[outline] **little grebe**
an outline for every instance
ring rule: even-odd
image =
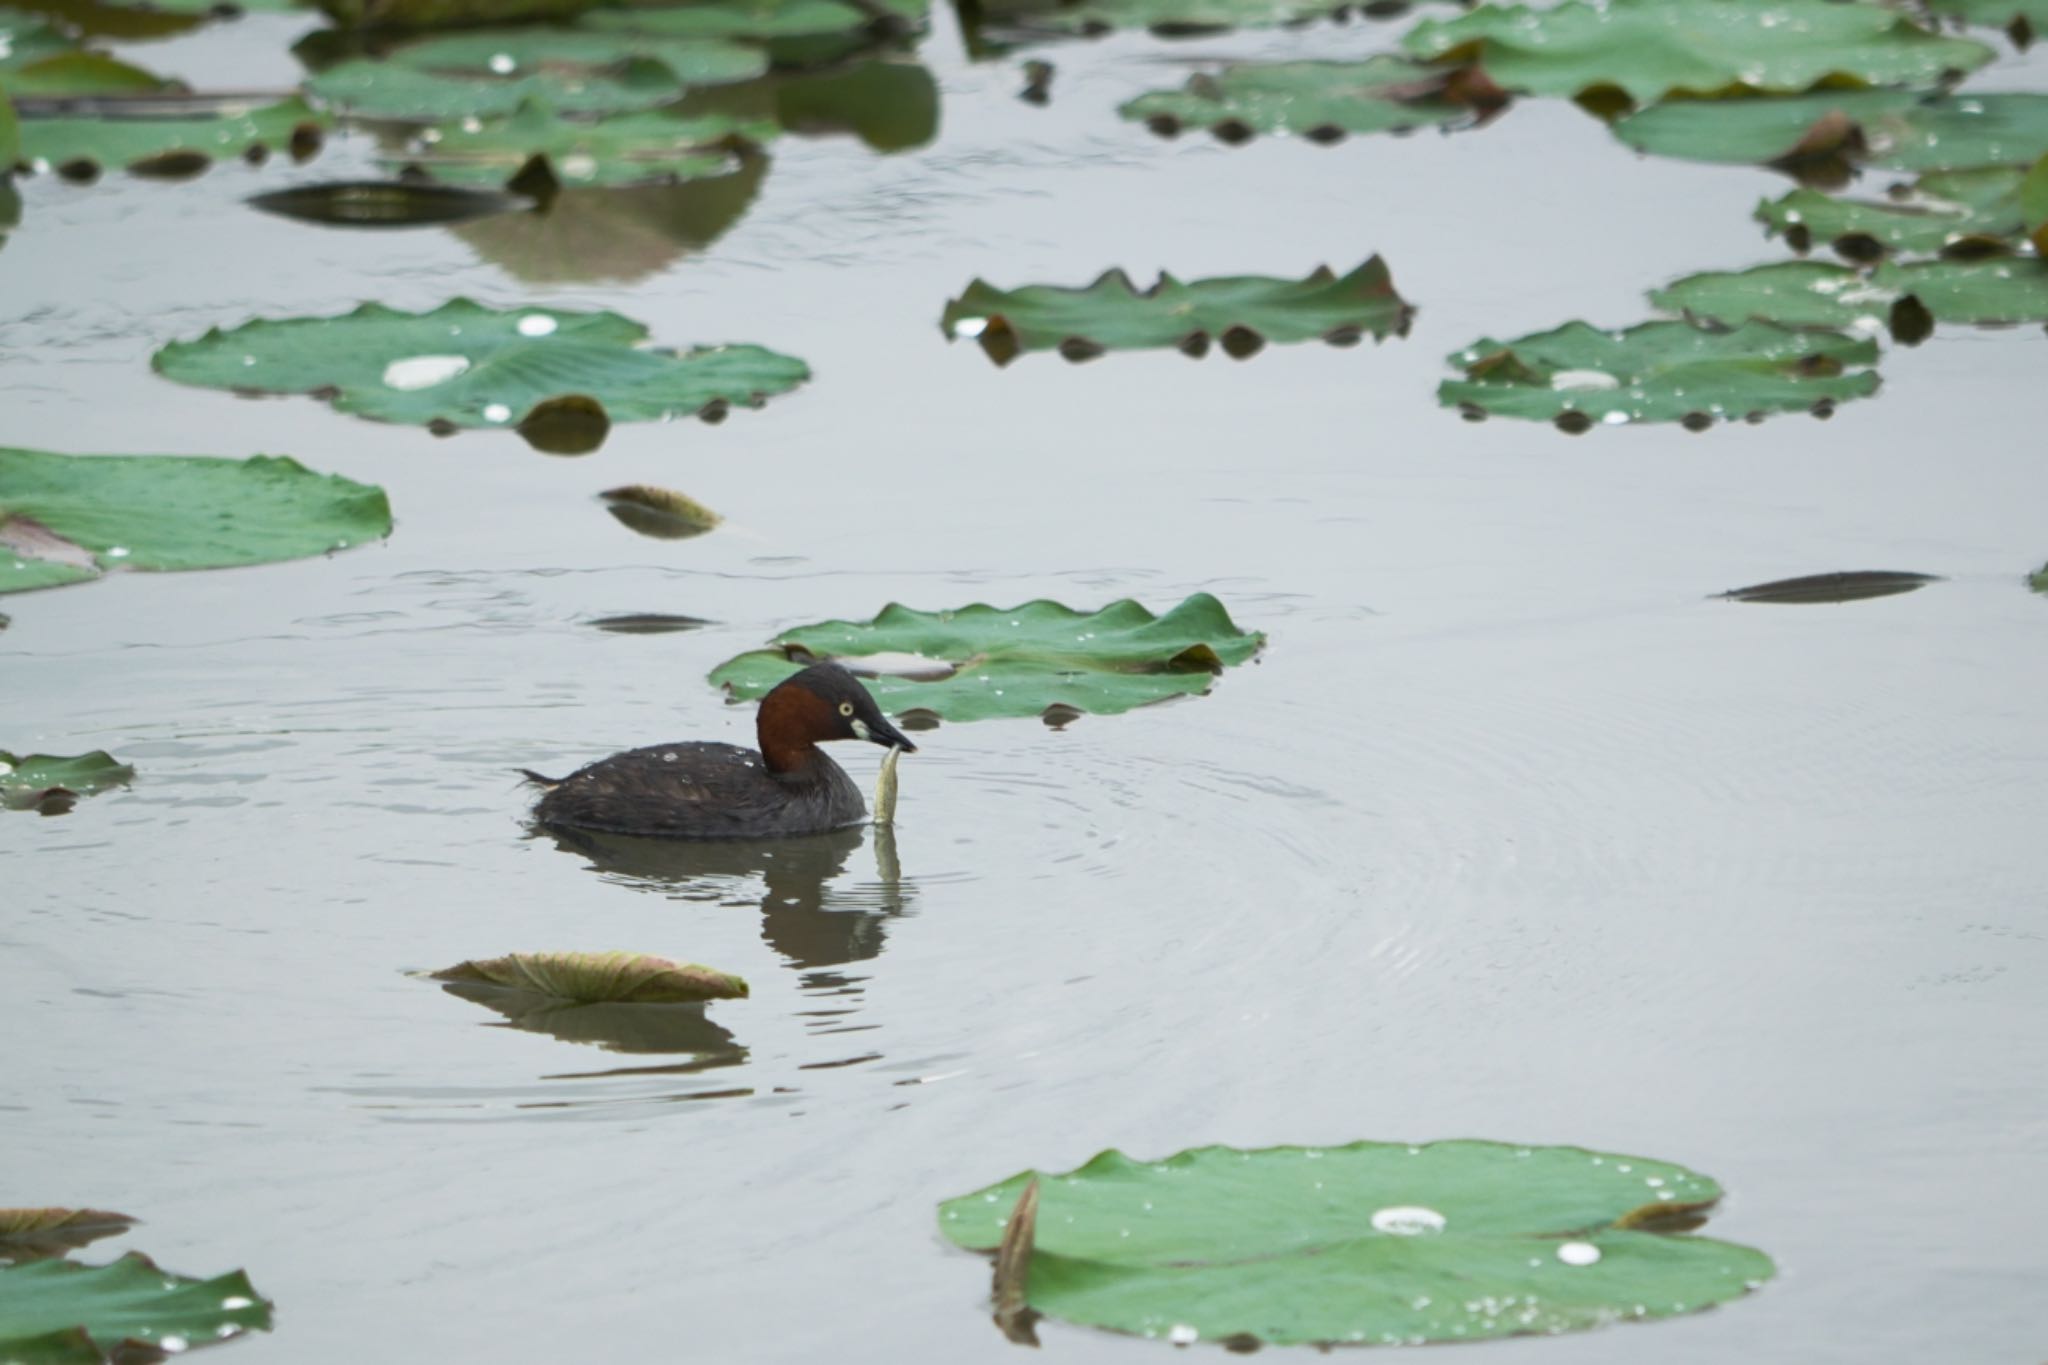
[[[624,751],[556,780],[522,769],[529,780],[548,789],[535,806],[535,817],[544,826],[670,838],[741,839],[815,834],[860,822],[867,812],[861,793],[844,771],[816,745],[823,741],[857,738],[915,753],[915,747],[886,719],[865,687],[842,665],[816,663],[782,682],[763,698],[756,717],[759,752],[719,742],[683,742]]]

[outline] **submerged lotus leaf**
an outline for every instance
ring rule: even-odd
[[[1147,29],[1166,34],[1193,34],[1241,28],[1265,28],[1291,25],[1325,17],[1347,8],[1348,0],[1081,0],[1077,3],[999,0],[981,5],[981,22],[1027,36],[1033,33],[1095,35],[1117,30]]]
[[[92,117],[71,115],[23,120],[23,152],[26,158],[62,169],[83,167],[173,170],[200,169],[212,160],[289,148],[304,150],[317,147],[323,131],[333,121],[295,98],[269,105],[204,117]]]
[[[1169,134],[1188,127],[1207,129],[1228,140],[1240,141],[1254,134],[1305,136],[1317,141],[1333,141],[1345,135],[1395,131],[1457,123],[1478,117],[1499,104],[1483,90],[1464,93],[1442,73],[1393,56],[1380,55],[1356,62],[1309,61],[1231,65],[1214,74],[1198,73],[1179,91],[1152,91],[1120,106],[1119,114]]]
[[[555,952],[516,953],[496,958],[467,961],[429,975],[442,982],[484,984],[583,1003],[667,1004],[747,997],[749,989],[745,979],[707,967],[647,954],[617,951],[598,953]]]
[[[1656,306],[1727,326],[1752,319],[1789,326],[1838,328],[1888,319],[1905,298],[1915,298],[1933,321],[1969,325],[1995,325],[2048,320],[2048,263],[2035,258],[2002,258],[1884,263],[1869,271],[1812,261],[1783,262],[1736,272],[1708,272],[1686,277],[1650,295]]]
[[[458,298],[428,313],[411,314],[371,303],[340,317],[256,321],[162,348],[152,361],[159,372],[179,382],[249,392],[279,393],[330,392],[336,409],[376,420],[472,428],[515,425],[543,404],[571,395],[594,398],[611,421],[656,420],[741,403],[755,405],[806,380],[810,372],[802,362],[756,346],[732,345],[677,352],[640,347],[647,334],[643,325],[614,313],[532,308],[497,310]]]
[[[4,93],[0,93],[0,183],[4,183],[12,169],[20,159],[19,123],[10,99]],[[9,220],[0,225],[11,225]]]
[[[385,159],[392,164],[414,167],[445,183],[498,187],[517,179],[535,157],[542,158],[556,189],[678,183],[737,174],[743,165],[739,149],[770,139],[779,131],[773,123],[712,115],[682,117],[666,112],[622,114],[591,121],[568,120],[551,108],[533,103],[508,118],[442,125]]]
[[[1573,431],[1598,423],[1682,421],[1695,426],[1714,419],[1796,410],[1829,411],[1835,402],[1871,394],[1877,385],[1875,342],[1754,322],[1725,332],[1709,332],[1682,322],[1655,321],[1613,333],[1579,322],[1507,343],[1486,339],[1449,358],[1466,376],[1440,385],[1440,401],[1473,414],[1552,420]]]
[[[33,1260],[62,1255],[106,1237],[122,1234],[137,1221],[127,1215],[102,1210],[51,1207],[43,1208],[0,1208],[0,1262]],[[5,794],[8,775],[0,772],[0,794]],[[10,755],[0,754],[0,763],[17,763]]]
[[[1751,1248],[1686,1234],[1723,1194],[1714,1180],[1669,1163],[1567,1147],[1519,1147],[1481,1140],[1421,1144],[1362,1142],[1335,1148],[1194,1148],[1157,1161],[1138,1161],[1112,1149],[1065,1175],[1027,1172],[940,1205],[939,1228],[955,1244],[982,1252],[997,1249],[1025,1187],[1037,1182],[1039,1205],[1029,1251],[1013,1246],[1010,1258],[1030,1309],[1061,1320],[1186,1344],[1201,1340],[1244,1349],[1260,1344],[1415,1343],[1555,1333],[1694,1312],[1740,1297],[1776,1272],[1769,1257]]]
[[[131,1253],[105,1266],[84,1266],[65,1260],[44,1260],[0,1268],[0,1359],[57,1365],[114,1359],[151,1359],[228,1340],[250,1330],[270,1330],[273,1309],[239,1269],[204,1281],[165,1272],[139,1253]]]
[[[75,756],[21,755],[0,751],[0,808],[58,814],[69,810],[77,799],[129,784],[135,770],[102,750]],[[36,1216],[72,1212],[65,1210],[0,1210],[0,1256],[5,1254],[9,1243],[25,1236],[50,1231],[56,1225]]]
[[[362,117],[430,122],[507,115],[529,101],[541,101],[564,113],[605,113],[650,109],[675,101],[690,87],[749,80],[767,71],[767,56],[755,48],[713,40],[655,39],[633,34],[540,29],[480,31],[429,39],[398,48],[380,60],[347,60],[310,78],[306,87],[321,99]]]
[[[570,18],[604,0],[314,0],[315,5],[342,27],[387,30],[423,30]]]
[[[2048,152],[2048,93],[1958,94],[1935,98],[1899,91],[1851,91],[1778,99],[1667,102],[1616,122],[1614,134],[1638,150],[1681,159],[1734,164],[1779,164],[1797,172],[1803,160],[1836,159],[1846,164],[1917,173],[2001,165],[2031,166]]]
[[[942,327],[948,337],[975,337],[999,364],[1021,352],[1058,349],[1073,359],[1087,358],[1106,350],[1176,346],[1200,355],[1214,338],[1232,355],[1248,355],[1267,342],[1296,342],[1318,338],[1347,344],[1368,333],[1377,339],[1406,332],[1414,309],[1396,293],[1386,264],[1377,255],[1341,278],[1322,266],[1300,282],[1255,276],[1217,278],[1185,284],[1164,273],[1152,287],[1140,291],[1122,270],[1110,270],[1084,289],[1039,285],[1004,291],[977,279],[943,311]]]
[[[1818,243],[1832,244],[1844,256],[1862,261],[1886,254],[1984,253],[2012,249],[2027,225],[2019,191],[2028,173],[2021,167],[1990,166],[1971,170],[1931,173],[1908,185],[1896,186],[1884,200],[1847,199],[1803,188],[1759,205],[1755,215],[1774,235],[1782,235],[1801,253]]]
[[[1207,693],[1221,669],[1250,660],[1264,644],[1263,634],[1238,630],[1217,598],[1198,592],[1161,617],[1128,598],[1087,614],[1044,599],[1005,609],[977,603],[954,611],[924,612],[892,604],[868,622],[830,621],[786,631],[768,647],[727,660],[709,676],[734,699],[757,699],[793,672],[822,658],[841,662],[861,676],[884,710],[898,716],[913,710],[956,721],[1088,713],[1110,715],[1169,698]]]
[[[105,569],[186,570],[266,563],[323,554],[384,537],[391,531],[391,512],[383,489],[315,472],[286,457],[256,456],[246,460],[211,457],[151,455],[82,456],[0,447],[0,593],[92,578]]]
[[[1932,35],[1896,11],[1876,5],[1822,0],[1772,0],[1767,4],[1725,0],[1611,0],[1604,7],[1568,0],[1549,8],[1487,4],[1454,19],[1422,21],[1402,41],[1411,56],[1440,63],[1477,65],[1495,84],[1508,91],[1609,101],[1616,92],[1640,107],[1673,95],[1715,96],[1742,93],[1797,93],[1826,84],[1929,87],[1993,60],[1993,50],[1975,41]]]

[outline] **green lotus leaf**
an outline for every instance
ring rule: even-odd
[[[1207,129],[1233,142],[1258,134],[1305,136],[1318,141],[1334,141],[1346,135],[1396,131],[1470,121],[1499,106],[1484,98],[1461,94],[1445,74],[1393,56],[1381,55],[1357,62],[1312,61],[1232,65],[1215,74],[1197,73],[1182,90],[1149,92],[1120,106],[1120,114],[1169,135],[1187,127]]]
[[[1752,319],[1792,327],[1841,328],[1885,320],[1906,297],[1916,298],[1934,322],[1984,326],[2048,320],[2048,263],[2034,258],[2000,258],[1980,260],[1950,260],[1881,264],[1871,271],[1813,261],[1784,262],[1736,272],[1709,272],[1688,276],[1650,295],[1655,306],[1726,326]]]
[[[308,79],[307,88],[322,100],[362,117],[424,122],[508,115],[529,102],[542,102],[563,113],[607,113],[650,109],[674,102],[687,88],[749,80],[767,71],[767,58],[759,49],[716,40],[654,39],[632,34],[520,28],[432,38],[397,48],[381,60],[347,60]]]
[[[0,1262],[33,1260],[62,1255],[104,1238],[122,1233],[138,1221],[127,1215],[102,1210],[51,1207],[43,1208],[0,1208]],[[16,759],[0,753],[0,763],[15,765],[25,762],[77,763],[81,760]],[[10,801],[10,774],[0,772],[0,801]],[[103,753],[88,757],[114,762]]]
[[[766,647],[722,663],[709,677],[735,700],[758,698],[799,668],[821,659],[839,660],[861,676],[884,710],[897,716],[914,710],[952,721],[1039,716],[1071,718],[1074,713],[1115,714],[1169,698],[1205,694],[1224,667],[1242,664],[1263,648],[1264,634],[1239,631],[1217,598],[1198,592],[1161,617],[1128,598],[1087,614],[1044,599],[1005,609],[977,603],[954,611],[921,612],[893,603],[868,622],[829,621],[784,632]]]
[[[115,94],[171,88],[175,83],[98,51],[83,48],[64,31],[42,17],[0,7],[0,96],[54,98]]]
[[[498,188],[516,180],[536,156],[544,159],[553,189],[678,183],[734,175],[743,168],[739,149],[771,139],[780,131],[773,123],[712,115],[682,117],[666,112],[622,114],[591,121],[568,120],[544,105],[528,104],[509,118],[448,124],[431,129],[384,159],[391,165],[417,168],[441,182]]]
[[[429,974],[432,980],[484,984],[583,1003],[677,1003],[748,997],[749,987],[743,978],[702,966],[645,954],[615,951],[599,953],[516,953],[497,958],[472,960]]]
[[[70,810],[78,798],[91,796],[131,782],[135,770],[102,751],[67,757],[38,754],[20,755],[0,751],[0,807],[9,810],[34,810],[44,814],[60,814]],[[0,1259],[18,1234],[50,1231],[49,1224],[30,1221],[33,1215],[69,1212],[64,1210],[10,1210],[15,1217],[0,1220]]]
[[[1403,39],[1405,49],[1420,60],[1478,66],[1496,85],[1511,92],[1580,98],[1602,107],[1621,101],[1643,106],[1673,95],[1716,96],[1745,93],[1798,93],[1824,85],[1932,87],[1993,60],[1994,50],[1974,41],[1933,35],[1895,11],[1875,5],[1816,0],[1612,0],[1602,7],[1568,0],[1549,8],[1488,4],[1449,20],[1424,20]]]
[[[131,1253],[105,1266],[84,1266],[64,1260],[44,1260],[0,1268],[0,1359],[32,1363],[81,1361],[94,1365],[111,1355],[121,1359],[156,1359],[150,1348],[168,1355],[219,1343],[251,1330],[270,1330],[273,1309],[239,1269],[204,1281],[165,1272],[139,1253]]]
[[[1680,159],[1739,164],[1796,164],[1807,159],[1837,158],[1846,163],[1915,173],[2000,165],[2031,166],[2048,152],[2048,95],[2024,93],[1960,94],[1933,99],[1902,91],[1851,91],[1790,98],[1668,102],[1616,122],[1614,134],[1639,150]]]
[[[1384,261],[1376,256],[1341,278],[1322,266],[1300,282],[1254,276],[1217,278],[1185,284],[1164,273],[1152,287],[1140,291],[1122,270],[1112,269],[1085,288],[1034,286],[1004,291],[977,279],[943,310],[942,327],[947,337],[974,336],[1000,365],[1021,352],[1057,349],[1072,359],[1087,359],[1106,350],[1174,346],[1195,355],[1204,353],[1214,338],[1232,355],[1248,356],[1267,343],[1322,339],[1349,344],[1368,332],[1376,339],[1407,332],[1414,309],[1397,294]]]
[[[876,60],[830,70],[779,75],[766,83],[772,98],[772,117],[783,130],[802,135],[850,132],[875,151],[896,152],[923,146],[935,139],[939,127],[940,91],[929,69],[907,61]]]
[[[2038,570],[2029,577],[2029,585],[2032,590],[2038,593],[2048,594],[2048,565],[2044,565],[2042,569]]]
[[[19,122],[10,100],[4,93],[0,93],[0,183],[4,183],[12,169],[21,160]]]
[[[1976,253],[2012,249],[2027,225],[2019,191],[2028,173],[2020,167],[1991,166],[1971,170],[1931,173],[1908,185],[1897,186],[1884,201],[1844,199],[1804,188],[1759,205],[1754,215],[1775,235],[1782,235],[1801,253],[1818,243],[1832,243],[1842,255],[1864,261],[1885,254],[1928,255],[1952,250]]]
[[[644,348],[645,327],[618,314],[529,308],[498,311],[458,298],[430,312],[413,315],[371,303],[341,317],[255,321],[161,349],[152,361],[159,373],[179,382],[253,393],[331,392],[336,409],[376,420],[450,427],[503,427],[524,421],[553,401],[572,396],[593,398],[610,421],[643,421],[759,403],[806,380],[810,372],[802,362],[750,344],[709,347],[682,353]]]
[[[257,13],[272,14],[296,13],[312,7],[303,0],[97,0],[107,6],[153,13],[204,18],[225,14]]]
[[[211,457],[154,455],[79,456],[0,447],[0,593],[89,579],[110,568],[171,571],[251,565],[323,554],[387,536],[391,529],[390,509],[383,490],[335,476],[315,474],[288,457],[256,456],[246,460]]]
[[[213,117],[169,118],[64,116],[23,120],[22,130],[23,156],[59,168],[129,168],[146,171],[200,169],[213,160],[290,148],[303,155],[316,146],[332,120],[296,99]]]
[[[1440,385],[1439,400],[1475,416],[1494,415],[1554,421],[1574,432],[1595,424],[1678,421],[1697,428],[1717,419],[1796,410],[1830,411],[1837,401],[1866,396],[1876,389],[1875,342],[1754,322],[1725,332],[1709,332],[1681,322],[1655,321],[1612,333],[1580,322],[1506,343],[1485,339],[1449,358],[1466,376]]]
[[[2034,246],[2037,255],[2048,259],[2048,155],[2044,155],[2021,179],[2017,192],[2020,227]]]
[[[1713,1180],[1675,1164],[1572,1147],[1518,1147],[1484,1140],[1421,1144],[1362,1142],[1336,1148],[1193,1148],[1158,1161],[1140,1161],[1111,1149],[1065,1175],[1026,1173],[940,1204],[939,1229],[957,1245],[982,1252],[998,1248],[1025,1189],[1036,1185],[1038,1206],[1028,1252],[1013,1234],[1010,1272],[1030,1310],[1065,1321],[1187,1344],[1201,1340],[1244,1349],[1260,1344],[1417,1343],[1556,1333],[1695,1312],[1742,1296],[1776,1273],[1770,1258],[1751,1248],[1676,1232],[1697,1226],[1723,1192]]]

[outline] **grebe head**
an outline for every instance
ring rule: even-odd
[[[807,667],[776,686],[763,698],[757,718],[757,732],[763,756],[772,772],[793,772],[808,764],[816,744],[841,739],[860,739],[910,752],[917,749],[883,714],[872,695],[850,671],[839,664],[821,663]]]

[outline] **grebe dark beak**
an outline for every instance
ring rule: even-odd
[[[916,746],[885,719],[878,715],[874,721],[853,720],[852,726],[857,736],[868,741],[888,747],[899,748],[908,753],[917,753]]]

